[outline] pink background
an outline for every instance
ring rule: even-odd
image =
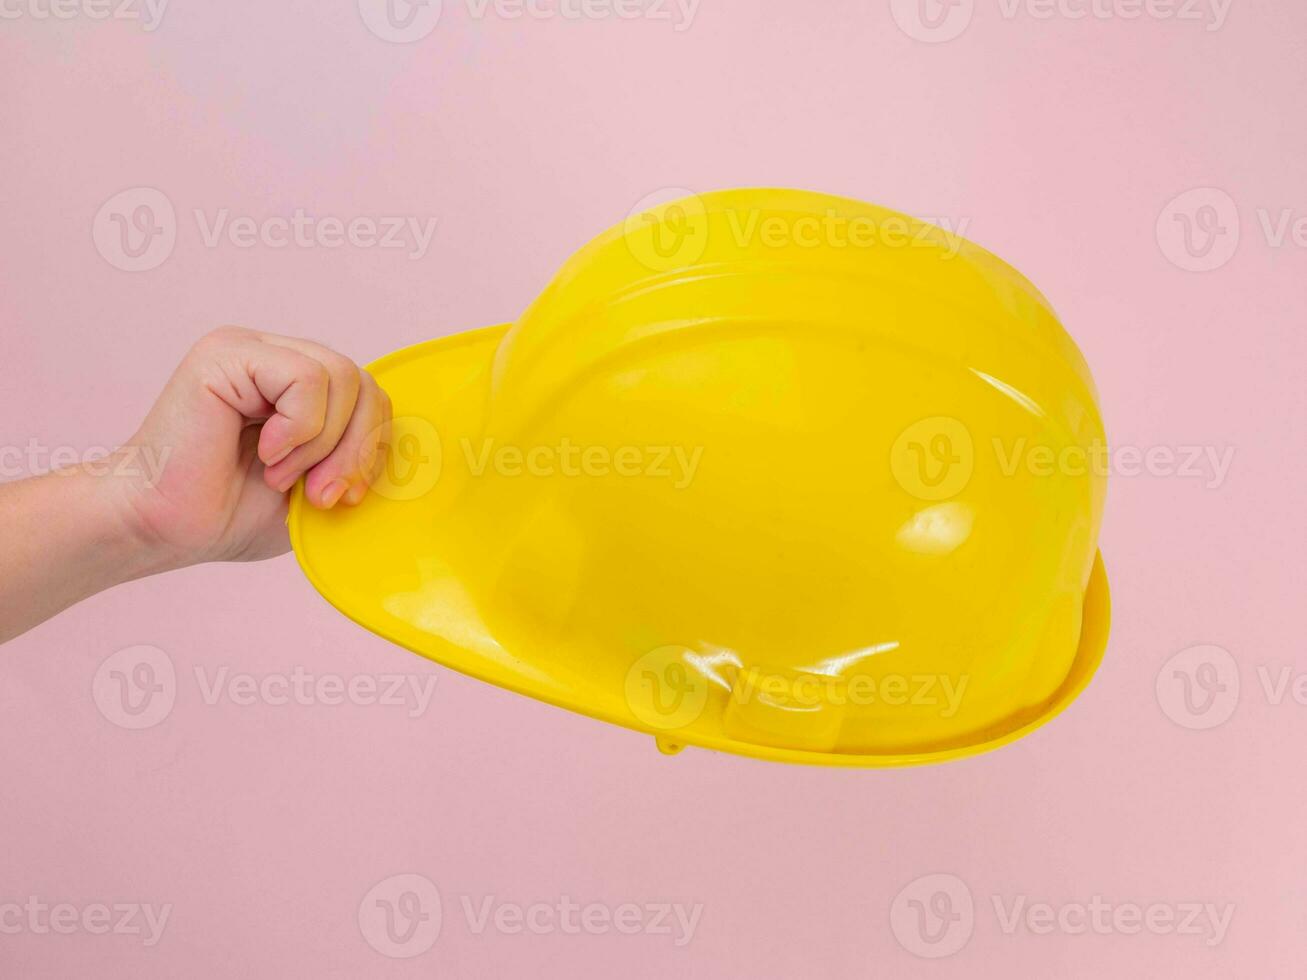
[[[202,567],[103,593],[4,647],[0,664],[0,902],[173,904],[158,945],[124,934],[0,932],[0,977],[488,977],[1301,976],[1307,956],[1303,753],[1307,707],[1266,695],[1257,669],[1307,671],[1301,621],[1305,248],[1268,242],[1256,212],[1305,214],[1307,7],[1269,0],[1235,0],[1223,25],[1154,17],[1036,17],[981,0],[960,37],[934,44],[899,29],[904,3],[702,1],[692,21],[478,17],[451,0],[428,37],[398,45],[371,34],[354,2],[174,2],[153,33],[132,22],[38,19],[24,0],[0,26],[1,445],[88,448],[127,437],[188,345],[224,321],[313,337],[362,360],[431,336],[514,318],[569,252],[659,188],[778,184],[832,191],[967,225],[966,234],[1018,265],[1050,296],[1093,367],[1116,446],[1235,449],[1221,485],[1177,475],[1112,476],[1103,542],[1116,613],[1107,658],[1088,692],[1061,718],[1020,743],[977,759],[909,771],[837,771],[781,766],[693,750],[665,759],[650,739],[539,704],[435,667],[353,626],[315,595],[289,556],[263,565]],[[410,215],[439,221],[427,255],[375,249],[205,247],[191,211],[288,216],[299,206],[316,215]],[[205,704],[193,672],[289,673],[298,665],[316,673],[438,675],[432,706],[417,719],[395,706]],[[1229,933],[1213,946],[1203,936],[1003,932],[991,896],[1005,902],[1232,903]],[[660,934],[475,933],[461,907],[489,895],[508,903],[703,904],[691,942]],[[140,185],[160,189],[177,208],[177,247],[157,269],[125,273],[97,253],[91,223],[109,197]],[[97,708],[92,679],[109,654],[143,643],[165,650],[177,670],[176,708],[156,727],[126,731]],[[358,921],[359,904],[378,881],[406,872],[428,877],[443,898],[443,929],[431,949],[404,960],[376,952]],[[931,872],[958,876],[975,900],[973,935],[952,956],[916,957],[891,929],[891,905],[903,887]],[[1231,718],[1205,731],[1175,723],[1155,682],[1170,657],[1199,643],[1228,649],[1242,687]],[[1202,186],[1226,193],[1241,237],[1230,261],[1206,273],[1181,270],[1154,226],[1173,197]]]

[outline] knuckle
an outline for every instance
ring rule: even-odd
[[[345,356],[329,350],[324,356],[323,360],[329,372],[333,377],[341,379],[349,379],[352,383],[357,384],[359,370],[352,360]]]
[[[210,330],[201,337],[193,346],[195,350],[208,351],[214,348],[228,345],[235,341],[244,339],[250,333],[244,328],[233,325],[221,325]]]
[[[210,338],[219,339],[233,339],[238,338],[243,339],[251,335],[252,332],[247,328],[233,324],[222,324],[212,329],[206,336]]]
[[[351,363],[348,370],[341,370],[335,377],[334,383],[338,384],[349,397],[351,401],[356,401],[361,391],[361,380],[357,370]]]
[[[305,357],[302,369],[302,375],[306,384],[312,387],[316,394],[324,394],[329,386],[331,379],[330,373],[325,365],[311,358]]]

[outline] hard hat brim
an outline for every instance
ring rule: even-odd
[[[412,487],[375,487],[358,506],[321,511],[305,502],[302,483],[292,492],[288,520],[291,543],[302,570],[319,593],[341,613],[377,635],[461,673],[590,717],[656,736],[664,752],[691,745],[775,761],[849,767],[890,767],[933,763],[977,754],[1011,742],[1054,718],[1086,687],[1104,655],[1110,622],[1109,588],[1101,556],[1097,554],[1085,594],[1080,643],[1066,677],[1050,698],[983,730],[921,751],[865,754],[780,747],[733,739],[723,731],[686,730],[670,733],[647,728],[609,690],[579,687],[575,677],[552,672],[547,650],[503,649],[486,640],[485,630],[432,530],[449,516],[460,460],[454,448],[462,438],[474,438],[485,408],[495,350],[509,325],[498,325],[429,341],[393,352],[367,366],[391,398],[397,424],[410,419],[439,433],[435,479]],[[430,583],[431,589],[413,589],[413,582]]]

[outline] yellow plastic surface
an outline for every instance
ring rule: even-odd
[[[1108,585],[1096,551],[1106,480],[1092,463],[1104,437],[1091,376],[1045,299],[1020,274],[981,248],[920,221],[860,202],[795,190],[717,191],[639,212],[579,250],[517,322],[422,343],[370,365],[395,405],[386,472],[360,506],[317,511],[296,491],[289,516],[292,541],[306,576],[335,607],[368,629],[451,668],[560,706],[654,735],[665,753],[692,745],[785,761],[864,767],[940,761],[1003,745],[1050,719],[1088,683],[1107,641]]]

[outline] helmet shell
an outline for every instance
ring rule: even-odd
[[[738,190],[691,197],[637,213],[578,252],[497,345],[473,457],[521,459],[521,465],[490,464],[465,480],[452,509],[451,562],[494,642],[515,656],[543,662],[561,689],[599,692],[604,708],[677,744],[702,740],[874,758],[941,753],[982,742],[1044,713],[1073,673],[1105,494],[1105,476],[1092,465],[1104,435],[1089,371],[1047,302],[1022,275],[976,245],[908,216],[848,199],[800,191]]]

